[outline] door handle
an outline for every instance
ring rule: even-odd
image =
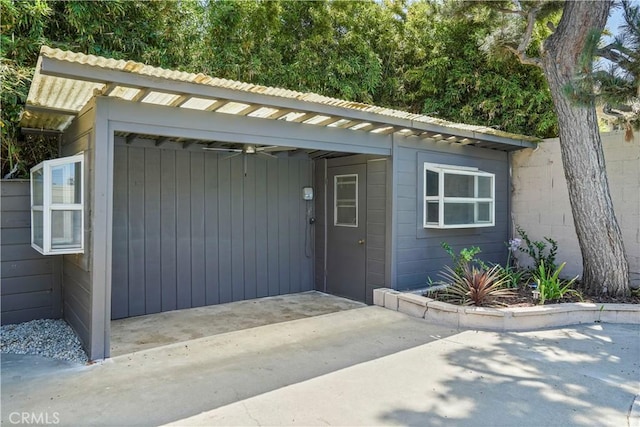
[[[359,241],[358,239],[358,244],[361,245],[362,245],[366,242],[365,241],[364,239],[360,239]]]

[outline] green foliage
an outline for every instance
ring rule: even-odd
[[[566,263],[562,263],[556,270],[545,268],[545,263],[541,263],[538,265],[538,269],[534,274],[534,278],[537,285],[537,290],[540,295],[540,304],[545,304],[546,301],[551,301],[558,300],[569,294],[577,296],[581,299],[581,295],[578,291],[570,288],[577,278],[576,277],[568,281],[560,279],[559,276]]]
[[[488,269],[485,263],[476,257],[477,254],[481,253],[481,248],[474,246],[470,248],[462,248],[458,254],[456,254],[450,245],[445,242],[441,242],[441,246],[451,258],[454,266],[453,269],[457,274],[462,274],[466,265],[477,264],[483,269]]]
[[[520,226],[516,226],[516,230],[521,237],[525,244],[525,248],[521,246],[517,249],[532,258],[535,266],[543,265],[547,271],[552,271],[556,269],[555,261],[558,248],[556,241],[548,237],[544,237],[544,241],[532,241],[524,230]],[[547,242],[550,246],[547,250]]]
[[[546,84],[539,70],[523,66],[512,57],[488,55],[481,47],[486,36],[502,24],[490,13],[455,14],[458,3],[453,1],[396,0],[352,2],[334,1],[202,1],[198,0],[106,1],[0,0],[2,11],[1,53],[2,89],[2,175],[18,164],[18,175],[24,175],[37,159],[23,157],[26,136],[20,134],[17,127],[41,45],[119,59],[128,59],[149,64],[253,83],[319,93],[323,95],[423,113],[448,120],[490,126],[506,131],[545,137],[557,135],[557,125]]]
[[[449,285],[446,289],[443,295],[444,299],[452,303],[462,305],[491,306],[500,304],[499,299],[513,295],[513,292],[505,287],[504,280],[497,265],[487,270],[479,269],[467,263],[463,267],[462,272],[456,272],[448,266],[445,267],[445,272],[441,274],[445,282]]]
[[[527,272],[523,270],[518,269],[509,265],[503,266],[497,264],[493,267],[496,267],[499,275],[502,280],[507,288],[512,288],[514,289],[519,287],[521,283]]]

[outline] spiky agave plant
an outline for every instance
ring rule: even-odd
[[[498,299],[508,297],[513,295],[513,291],[507,288],[504,276],[500,274],[499,264],[487,270],[483,270],[467,264],[463,268],[462,273],[458,273],[448,266],[445,266],[445,271],[440,275],[449,285],[443,295],[446,300],[455,304],[464,305],[487,306],[503,305]]]

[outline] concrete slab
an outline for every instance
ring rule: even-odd
[[[366,307],[217,335],[120,356],[98,365],[73,369],[52,369],[47,375],[25,376],[28,365],[11,365],[2,360],[2,423],[11,424],[11,414],[25,413],[56,420],[58,425],[391,425],[509,425],[528,426],[551,425],[636,425],[627,418],[640,387],[640,326],[604,324],[531,332],[509,333],[465,331],[459,332],[380,307]]]
[[[114,357],[156,347],[239,330],[315,316],[367,306],[363,303],[315,291],[256,299],[204,307],[173,311],[111,321],[111,356]]]

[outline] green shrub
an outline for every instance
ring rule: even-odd
[[[521,237],[525,244],[525,247],[519,246],[516,248],[533,259],[533,265],[537,267],[542,264],[544,265],[547,271],[556,269],[555,260],[558,248],[556,241],[548,237],[544,237],[544,241],[532,241],[521,227],[516,225],[516,230]],[[547,252],[547,242],[550,246]]]
[[[462,274],[466,265],[473,264],[477,264],[483,269],[487,269],[486,264],[475,256],[481,252],[480,248],[476,246],[472,246],[471,248],[464,248],[460,250],[459,254],[455,253],[450,245],[445,242],[441,242],[441,247],[448,253],[452,260],[453,264],[453,269],[457,274]]]
[[[449,266],[445,266],[445,270],[441,275],[445,283],[449,285],[443,293],[443,299],[454,304],[465,305],[486,306],[499,305],[499,299],[513,295],[512,290],[505,288],[505,279],[501,276],[499,266],[495,266],[486,270],[477,268],[468,263],[462,267],[462,273],[457,272]]]
[[[544,263],[540,263],[537,270],[534,274],[534,278],[537,285],[537,289],[540,295],[540,304],[544,304],[546,301],[553,300],[557,300],[563,298],[565,295],[570,294],[577,296],[582,300],[581,294],[576,290],[570,288],[577,278],[577,276],[568,281],[560,279],[559,276],[566,263],[562,263],[556,270],[550,270],[546,268]]]

